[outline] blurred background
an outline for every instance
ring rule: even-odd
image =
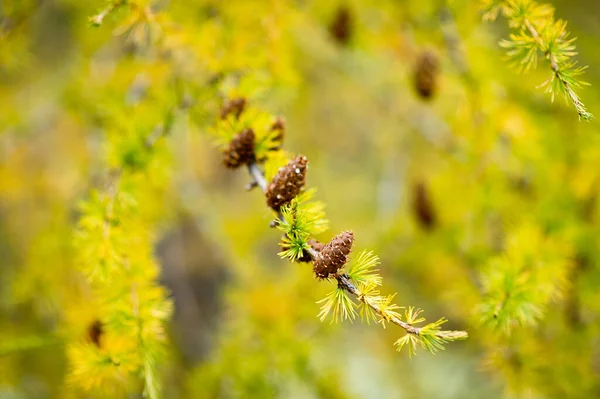
[[[79,267],[74,232],[82,211],[79,205],[118,162],[123,137],[147,137],[159,126],[169,126],[156,160],[139,173],[151,188],[140,191],[137,202],[152,233],[153,251],[160,268],[158,279],[175,305],[167,329],[167,354],[159,368],[165,398],[588,398],[600,396],[600,222],[598,194],[600,187],[600,129],[597,121],[580,122],[572,106],[537,87],[550,75],[544,62],[524,76],[511,67],[497,41],[510,35],[506,20],[483,22],[479,1],[395,0],[150,1],[2,0],[0,8],[0,398],[122,397],[77,388],[70,379],[69,345],[94,340],[95,311]],[[227,98],[246,97],[250,105],[286,119],[285,150],[309,157],[308,184],[325,204],[332,229],[319,237],[324,242],[343,229],[355,231],[355,251],[372,248],[380,257],[385,293],[397,292],[397,304],[422,308],[430,321],[447,316],[447,329],[467,330],[470,336],[434,356],[422,350],[415,358],[395,351],[392,344],[401,334],[398,328],[318,321],[318,303],[334,286],[314,279],[310,266],[278,258],[280,232],[268,226],[274,215],[257,189],[247,193],[248,173],[225,169],[211,131]],[[590,112],[600,115],[600,2],[553,0],[557,17],[564,18],[577,42],[579,63],[590,66],[583,79],[592,84],[580,93]],[[126,397],[141,397],[141,389],[129,387]],[[534,317],[518,317],[524,309],[533,309]],[[506,304],[514,304],[504,320],[501,313]]]

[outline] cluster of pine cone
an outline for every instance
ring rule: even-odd
[[[300,155],[281,168],[268,186],[266,193],[267,205],[277,212],[286,205],[301,192],[305,185],[308,160],[305,156]],[[246,128],[233,137],[223,152],[223,161],[226,167],[234,169],[244,165],[248,165],[258,162],[255,151],[256,135],[252,128]],[[222,120],[232,115],[238,120],[245,109],[247,103],[245,99],[236,98],[228,101],[222,106],[220,114]],[[274,140],[277,144],[268,150],[275,151],[279,149],[284,136],[285,128],[284,120],[277,118],[269,130],[275,133]]]
[[[280,211],[281,207],[288,205],[304,188],[306,181],[306,176],[308,161],[305,156],[299,155],[280,168],[278,172],[268,185],[265,193],[267,205],[276,212]],[[323,244],[315,240],[310,240],[309,244],[317,254],[314,259],[308,252],[298,261],[308,262],[313,261],[313,270],[317,278],[325,279],[335,275],[345,264],[351,251],[354,240],[354,234],[350,231],[344,231],[333,238],[329,243]],[[246,128],[234,136],[223,152],[223,162],[229,168],[238,168],[244,165],[250,165],[258,161],[255,152],[256,136],[252,128]],[[220,113],[221,119],[225,119],[232,115],[239,120],[247,104],[246,99],[230,99],[223,106]],[[275,139],[278,145],[270,150],[278,150],[284,135],[285,127],[283,120],[279,118],[271,126],[271,131],[277,132]]]

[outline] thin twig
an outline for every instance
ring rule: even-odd
[[[266,194],[268,184],[261,169],[259,168],[258,164],[253,162],[253,163],[248,164],[248,170],[254,182],[260,187],[264,194],[265,192]]]
[[[113,215],[115,199],[118,193],[119,188],[118,187],[121,181],[122,172],[122,168],[114,168],[116,169],[111,169],[108,173],[105,190],[109,200],[107,206],[106,212],[104,217],[103,232],[103,236],[105,243],[109,240],[113,219]]]
[[[268,183],[265,177],[263,172],[255,161],[247,165],[249,173],[253,180],[247,185],[247,189],[249,190],[258,185],[265,194],[268,189]],[[277,218],[270,223],[270,227],[274,228],[277,224],[277,220],[283,220],[283,214],[279,210]]]
[[[537,43],[540,50],[543,51],[547,58],[550,62],[551,69],[555,72],[557,72],[559,68],[558,63],[554,55],[547,50],[544,50],[546,46],[543,40],[531,22],[527,19],[525,19],[524,23],[530,33]]]
[[[415,327],[393,316],[389,317],[379,306],[371,301],[359,291],[346,274],[342,274],[335,277],[338,282],[338,286],[342,288],[353,295],[359,300],[367,305],[385,319],[399,326],[404,329],[409,333],[419,335],[420,328]],[[319,253],[311,247],[307,251],[313,260],[316,260]]]
[[[410,324],[405,322],[394,316],[391,316],[385,312],[377,305],[371,301],[357,289],[346,274],[336,276],[338,285],[348,292],[354,295],[359,300],[367,305],[383,318],[383,319],[395,324],[406,330],[407,333],[419,335],[420,331],[420,328],[415,327]]]

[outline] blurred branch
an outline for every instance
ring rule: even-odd
[[[469,65],[466,58],[462,38],[461,38],[454,18],[451,11],[448,7],[445,5],[440,8],[439,13],[440,26],[444,40],[448,49],[450,58],[463,78],[470,84],[474,84]]]
[[[107,381],[115,366],[120,365],[127,368],[127,372],[142,377],[145,397],[158,398],[161,385],[158,379],[158,359],[162,356],[164,340],[163,326],[171,311],[171,303],[164,292],[158,288],[156,264],[151,253],[152,240],[145,220],[136,215],[135,207],[139,204],[132,193],[129,178],[148,167],[152,148],[160,138],[170,132],[173,122],[173,114],[168,112],[165,121],[156,127],[145,137],[136,137],[135,148],[130,148],[128,143],[118,162],[118,166],[108,169],[103,187],[99,190],[91,190],[87,201],[80,205],[81,211],[75,233],[81,271],[94,292],[99,303],[110,304],[101,320],[108,325],[120,324],[126,319],[132,322],[127,332],[120,331],[124,339],[129,340],[131,356],[124,360],[118,352],[106,356],[107,362],[96,362],[94,356],[82,346],[71,342],[68,349],[71,366],[70,374],[75,384],[89,388],[89,380],[108,370]],[[139,256],[140,251],[148,256]]]
[[[378,305],[368,300],[366,296],[362,294],[350,280],[346,274],[343,274],[336,277],[338,282],[338,286],[342,288],[348,292],[352,294],[359,300],[364,303],[372,309],[378,314],[383,317],[388,317],[388,314],[383,311]],[[392,316],[388,320],[406,330],[407,333],[419,335],[420,329],[411,325],[401,320],[398,317]]]
[[[104,21],[107,16],[115,11],[119,8],[127,4],[127,0],[111,0],[106,7],[97,14],[89,18],[89,19],[93,26],[100,26]]]
[[[39,0],[29,12],[24,15],[16,21],[12,21],[8,16],[3,16],[0,20],[0,39],[3,39],[9,36],[21,28],[32,18],[33,18],[40,9],[44,4],[46,0]]]
[[[56,345],[63,343],[63,341],[54,336],[30,336],[12,340],[3,339],[3,341],[0,345],[0,357],[23,351]]]

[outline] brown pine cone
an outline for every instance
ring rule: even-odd
[[[419,56],[416,63],[414,73],[414,80],[415,88],[421,97],[425,99],[428,99],[432,97],[436,90],[439,70],[439,63],[436,55],[430,51],[424,51]]]
[[[277,212],[279,211],[281,207],[287,204],[300,193],[305,184],[307,165],[308,162],[306,156],[299,156],[292,160],[285,166],[279,169],[277,174],[269,185],[266,193],[267,205]]]
[[[328,244],[324,245],[313,265],[313,270],[317,278],[324,279],[335,273],[344,266],[351,251],[354,240],[354,236],[352,231],[344,231],[333,238]]]
[[[240,119],[239,118],[245,109],[248,101],[244,98],[234,98],[226,101],[222,106],[220,112],[220,117],[222,120],[227,118],[230,114],[234,114],[236,119]]]
[[[269,151],[277,151],[281,149],[285,133],[285,121],[279,116],[273,123],[270,128],[268,132],[275,132],[272,138],[272,142],[267,149]],[[267,156],[268,155],[264,154],[257,160],[261,163],[267,160]]]
[[[255,161],[255,154],[254,150],[255,140],[255,135],[253,130],[249,128],[246,128],[232,139],[228,146],[223,153],[223,161],[226,167],[231,168],[237,168],[242,165],[249,164]]]
[[[352,15],[350,9],[345,5],[341,5],[338,9],[330,25],[329,30],[331,37],[340,45],[347,45],[350,40],[352,33]]]
[[[98,320],[96,320],[89,325],[87,332],[87,334],[89,341],[99,348],[102,346],[101,339],[103,335],[104,331],[103,324]]]
[[[274,137],[274,141],[277,143],[275,147],[270,148],[271,151],[276,151],[280,149],[285,135],[285,121],[280,117],[278,117],[272,125],[270,129],[272,131],[278,132],[277,133]]]
[[[309,239],[308,243],[316,252],[320,252],[324,246],[325,245],[315,239]],[[311,256],[308,252],[304,251],[303,256],[297,259],[298,262],[305,262],[307,263],[312,261],[312,257]]]
[[[422,182],[419,182],[414,185],[413,192],[413,200],[412,205],[414,216],[422,227],[427,230],[430,230],[434,228],[437,222],[437,218],[434,206],[432,202],[431,197],[426,185]]]

